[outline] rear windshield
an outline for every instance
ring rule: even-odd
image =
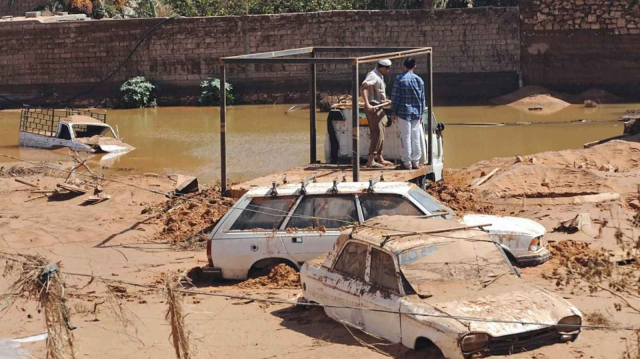
[[[424,207],[430,214],[447,213],[450,215],[454,214],[453,210],[447,207],[421,189],[418,188],[414,188],[409,191],[409,195]]]

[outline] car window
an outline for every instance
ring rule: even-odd
[[[417,188],[414,188],[409,191],[409,195],[422,205],[430,214],[441,212],[447,212],[453,215],[453,210],[447,207],[421,189]]]
[[[304,196],[295,210],[287,225],[287,229],[316,229],[322,227],[332,229],[339,228],[357,220],[358,216],[354,196],[346,195],[338,196],[332,195],[324,196]]]
[[[398,293],[398,281],[397,281],[395,265],[392,257],[388,254],[380,250],[372,248],[371,253],[370,280],[371,284]]]
[[[269,230],[278,229],[291,208],[296,201],[296,197],[291,196],[287,197],[254,197],[232,226],[230,230],[253,230],[260,229]]]
[[[365,220],[382,215],[409,215],[407,216],[416,215],[414,216],[425,215],[418,208],[406,199],[400,196],[385,194],[368,194],[360,196],[360,202],[362,206],[363,214]]]
[[[366,268],[367,246],[360,243],[351,242],[346,245],[339,257],[334,268],[335,270],[354,277],[360,279],[364,280],[365,268]]]

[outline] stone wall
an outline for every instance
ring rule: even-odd
[[[434,65],[437,96],[456,98],[490,97],[517,89],[520,65],[518,8],[483,8],[478,9],[390,11],[338,11],[314,13],[232,17],[182,18],[168,21],[153,33],[119,72],[90,96],[95,99],[109,94],[114,95],[122,82],[133,76],[145,76],[160,86],[166,103],[178,98],[193,97],[199,94],[199,81],[218,72],[218,57],[311,46],[432,46],[434,50]],[[24,100],[35,97],[64,96],[88,87],[104,78],[128,56],[141,37],[163,19],[89,21],[69,23],[0,22],[0,94],[17,96]],[[303,99],[308,88],[306,74],[309,66],[281,65],[230,66],[228,77],[249,100],[266,102],[279,99],[288,102]],[[348,90],[350,81],[349,68],[333,65],[323,65],[318,68],[318,91]],[[371,69],[367,66],[362,66],[362,74]],[[394,69],[397,74],[402,66],[398,63]],[[419,59],[419,71],[424,59]]]
[[[12,5],[12,0],[0,0],[0,16],[13,16],[15,17],[20,16],[24,16],[25,12],[29,11],[36,6],[44,4],[45,0],[14,0]]]
[[[594,87],[604,89],[623,97],[640,98],[640,6],[635,0],[522,0],[520,8],[522,21],[521,41],[522,45],[521,56],[523,77],[525,84],[541,85],[564,91],[580,92]]]

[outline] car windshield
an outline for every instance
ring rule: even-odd
[[[109,127],[100,125],[90,125],[74,124],[73,127],[74,134],[76,138],[80,138],[96,136],[96,135],[101,136],[114,137],[112,132]]]
[[[419,294],[429,295],[435,286],[444,283],[463,283],[466,287],[484,288],[504,275],[515,275],[514,270],[506,260],[502,252],[488,236],[483,235],[476,238],[444,238],[406,250],[398,254],[398,260],[402,272],[408,281]]]
[[[420,188],[413,188],[409,191],[409,195],[418,202],[431,214],[447,213],[450,215],[454,214],[453,210],[445,206],[433,197],[428,194]]]

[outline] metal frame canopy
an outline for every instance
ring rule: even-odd
[[[377,62],[382,59],[397,59],[412,56],[427,55],[426,99],[428,111],[428,167],[432,166],[432,135],[434,130],[432,123],[433,84],[432,57],[433,51],[431,47],[307,47],[301,48],[219,58],[221,84],[220,127],[221,159],[221,189],[224,194],[227,190],[226,130],[226,64],[309,64],[310,92],[310,164],[317,163],[316,144],[316,64],[347,64],[352,66],[352,130],[353,136],[352,149],[353,181],[358,183],[360,170],[359,147],[359,125],[358,121],[359,113],[359,64],[372,63]],[[376,53],[368,56],[354,57],[332,58],[318,56],[324,53],[354,53],[352,52]]]

